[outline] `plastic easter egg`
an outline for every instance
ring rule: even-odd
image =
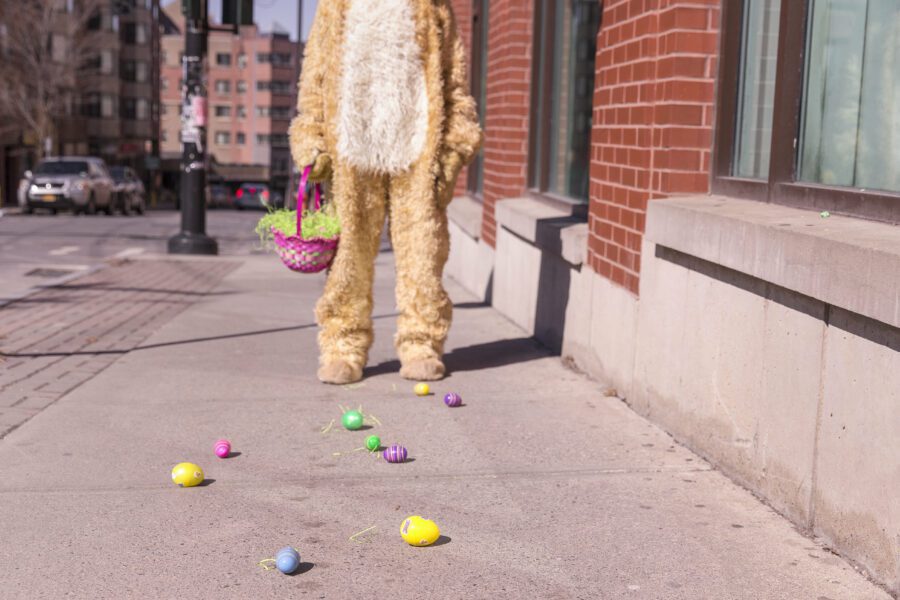
[[[415,385],[414,390],[415,394],[419,396],[426,396],[430,394],[430,386],[426,383],[419,383]]]
[[[406,461],[407,457],[407,449],[394,443],[383,451],[383,457],[387,462],[394,463],[402,463]]]
[[[454,392],[452,392],[445,395],[443,400],[445,404],[449,407],[459,407],[462,403],[462,399],[460,395]]]
[[[299,553],[293,548],[288,545],[277,552],[275,558],[276,568],[283,573],[288,574],[293,573],[299,567],[300,561]]]
[[[231,451],[231,445],[229,441],[225,439],[220,439],[215,442],[214,451],[217,457],[222,458],[228,457]]]
[[[342,417],[342,423],[345,428],[349,430],[358,430],[363,426],[364,418],[362,413],[357,410],[351,410],[344,413]]]
[[[172,470],[172,479],[174,483],[186,487],[191,487],[196,486],[204,481],[204,473],[200,466],[192,463],[183,462],[176,465]]]
[[[421,547],[432,545],[440,536],[440,529],[434,521],[426,519],[420,516],[411,516],[404,520],[400,529],[401,537],[410,545]]]
[[[375,435],[370,435],[372,436],[368,436],[365,442],[366,447],[370,452],[374,452],[378,451],[381,446],[381,441],[379,437]]]

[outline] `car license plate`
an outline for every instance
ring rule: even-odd
[[[56,196],[54,195],[49,194],[47,195],[43,195],[42,198],[45,201],[52,202],[56,200]]]

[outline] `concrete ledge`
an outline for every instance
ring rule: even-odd
[[[447,211],[449,220],[455,224],[470,237],[477,240],[481,238],[481,232],[483,213],[483,204],[470,196],[457,196],[448,206]]]
[[[817,213],[772,204],[715,196],[702,196],[652,201],[648,209],[646,240],[735,270],[895,327],[900,326],[900,228],[890,225],[836,216],[823,218]]]
[[[578,214],[579,205],[553,202],[533,197],[520,197],[501,200],[496,205],[495,212],[497,223],[501,226],[544,251],[560,257],[567,262],[575,266],[582,265],[586,255],[588,229],[584,217]]]

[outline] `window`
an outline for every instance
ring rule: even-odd
[[[270,91],[274,94],[290,94],[291,84],[289,81],[279,80],[274,80],[272,81],[257,81],[257,91]]]
[[[240,145],[244,145],[246,142],[246,137],[245,133],[239,131],[236,135],[236,143]]]
[[[473,0],[472,26],[471,75],[471,91],[477,103],[477,107],[482,128],[485,126],[485,117],[487,84],[487,60],[488,52],[487,45],[489,37],[489,0]],[[476,156],[470,165],[468,171],[467,190],[474,197],[481,198],[483,194],[484,174],[484,158],[482,149]]]
[[[600,4],[594,0],[537,0],[536,38],[537,48],[532,90],[532,106],[530,186],[537,191],[584,201],[588,199],[596,46],[601,14]]]
[[[135,82],[135,61],[131,60],[123,60],[120,64],[120,73],[123,80],[130,82]]]
[[[245,106],[241,105],[236,106],[236,116],[239,118],[246,118],[246,111]]]
[[[245,93],[247,90],[247,85],[245,81],[241,80],[240,80],[236,82],[236,92],[239,93]]]
[[[242,52],[238,54],[237,61],[239,68],[246,68],[247,64],[247,55]]]
[[[726,0],[724,7],[713,191],[810,209],[831,211],[900,223],[900,27],[900,4],[894,0],[809,0],[801,3],[784,0]]]
[[[256,141],[257,145],[266,145],[270,144],[271,140],[271,136],[268,134],[256,134]]]
[[[216,105],[214,108],[214,113],[216,117],[231,117],[231,107],[224,105]]]
[[[137,100],[134,98],[122,98],[121,101],[120,113],[123,118],[133,120],[137,118]]]
[[[219,66],[230,66],[232,63],[232,59],[231,54],[227,53],[216,53],[216,64]]]
[[[257,53],[256,57],[259,64],[271,64],[275,66],[289,66],[292,61],[292,57],[290,53]]]
[[[129,22],[122,25],[120,33],[120,38],[123,43],[129,45],[142,45],[147,43],[148,39],[148,31],[145,24]]]
[[[289,120],[292,115],[292,108],[287,106],[273,106],[270,110],[271,118],[278,120]]]
[[[161,77],[160,81],[160,85],[162,90],[167,90],[168,88],[168,79],[165,77]]]
[[[215,80],[215,92],[221,94],[226,94],[230,92],[230,81],[226,80]]]
[[[149,67],[148,63],[139,60],[136,64],[135,76],[137,82],[147,82],[148,80]]]
[[[267,106],[256,106],[256,116],[264,118],[270,117],[271,113],[271,107]]]
[[[145,120],[149,118],[150,106],[149,101],[143,98],[136,99],[135,109],[136,107],[135,115],[137,120]]]
[[[229,145],[231,142],[231,136],[230,132],[222,132],[220,131],[215,133],[215,143],[218,145]]]

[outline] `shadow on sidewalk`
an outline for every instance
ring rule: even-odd
[[[458,372],[474,371],[493,368],[540,359],[551,355],[550,351],[538,341],[530,337],[500,340],[457,348],[444,355],[444,360],[448,375]],[[401,364],[395,359],[369,367],[364,370],[365,377],[398,372]]]
[[[0,352],[0,357],[9,358],[25,358],[62,357],[86,355],[122,355],[136,351],[191,344],[240,338],[316,328],[316,323],[259,330],[214,336],[202,337],[143,345],[124,349],[94,350],[81,350],[66,352],[36,352],[8,353]],[[374,320],[397,317],[396,313],[382,315],[373,316]]]

